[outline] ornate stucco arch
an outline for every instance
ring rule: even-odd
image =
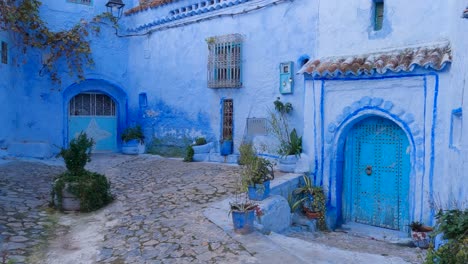
[[[415,188],[419,183],[423,184],[424,166],[424,134],[421,130],[422,125],[416,121],[413,114],[398,106],[397,103],[377,97],[369,97],[365,96],[342,109],[341,113],[335,117],[333,121],[326,124],[324,138],[325,156],[325,160],[324,171],[328,170],[328,174],[329,201],[331,206],[337,208],[337,218],[338,224],[341,219],[342,194],[343,174],[344,148],[347,135],[356,123],[368,117],[377,116],[391,120],[399,126],[406,134],[411,148],[410,160],[411,164],[409,197],[410,219],[414,219],[416,206]]]

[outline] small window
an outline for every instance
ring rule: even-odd
[[[384,1],[382,0],[376,0],[374,3],[374,30],[377,31],[381,30],[383,26],[384,10]]]
[[[69,104],[69,115],[72,116],[116,116],[115,108],[115,104],[113,100],[108,96],[104,94],[92,93],[83,93],[77,95],[73,97]]]
[[[92,5],[92,0],[67,0],[68,2],[87,5]]]
[[[231,35],[228,35],[208,38],[207,40],[209,52],[208,63],[208,88],[237,88],[242,87],[241,55],[242,51],[242,37],[238,34]]]
[[[223,102],[223,122],[222,133],[223,139],[232,139],[233,137],[233,100],[231,99],[224,99]]]
[[[6,42],[2,41],[1,44],[1,63],[6,64],[8,64],[8,46]]]

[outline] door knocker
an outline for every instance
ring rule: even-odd
[[[369,177],[372,173],[372,166],[370,165],[368,165],[365,170],[366,173]]]

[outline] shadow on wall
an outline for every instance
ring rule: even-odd
[[[208,114],[199,112],[195,118],[189,113],[182,110],[166,104],[162,101],[158,100],[151,104],[140,105],[138,110],[133,110],[131,114],[133,120],[139,120],[136,122],[141,124],[144,130],[148,153],[174,157],[182,157],[185,155],[186,147],[194,141],[196,137],[205,137],[208,142],[216,140],[210,124],[210,118]]]

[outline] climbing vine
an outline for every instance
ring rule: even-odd
[[[19,49],[20,53],[26,54],[29,49],[37,49],[46,55],[41,69],[40,74],[48,73],[52,81],[61,84],[61,79],[58,74],[59,68],[59,63],[63,58],[67,66],[70,76],[77,76],[80,80],[84,79],[84,67],[88,67],[94,65],[90,43],[87,37],[92,33],[96,34],[100,32],[100,23],[106,20],[116,27],[118,20],[109,13],[104,13],[96,16],[90,21],[82,20],[70,29],[56,32],[51,31],[47,26],[47,23],[41,19],[39,9],[42,3],[38,0],[21,0],[15,1],[9,0],[3,1],[0,1],[0,30],[12,33]],[[27,63],[24,59],[22,63]]]

